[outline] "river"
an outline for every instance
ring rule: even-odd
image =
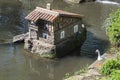
[[[27,32],[27,22],[24,18],[27,14],[37,6],[44,7],[45,7],[48,2],[52,4],[52,8],[57,9],[59,9],[67,11],[85,15],[85,19],[83,20],[86,25],[87,29],[87,39],[81,49],[81,56],[68,56],[61,59],[53,60],[42,59],[38,59],[35,57],[28,56],[23,48],[23,44],[14,44],[10,43],[6,44],[0,44],[0,80],[60,80],[64,77],[66,73],[72,73],[77,70],[81,69],[87,65],[91,64],[96,58],[95,50],[99,48],[102,53],[109,47],[109,44],[108,39],[105,33],[105,29],[102,27],[104,24],[104,20],[109,16],[108,14],[113,10],[117,9],[118,5],[116,4],[111,3],[93,2],[80,4],[72,3],[68,3],[62,0],[0,0],[0,43],[10,42],[13,36],[18,34]]]

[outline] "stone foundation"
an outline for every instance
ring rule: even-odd
[[[27,38],[26,40],[25,38],[25,43],[24,48],[30,52],[36,54],[40,55],[42,57],[52,57],[52,55],[50,54],[52,54],[55,47],[56,46],[48,43],[45,43],[45,42],[38,40],[34,40]]]
[[[84,28],[81,33],[77,33],[71,37],[68,38],[62,41],[62,42],[55,45],[48,43],[47,43],[43,40],[37,40],[33,38],[29,39],[31,38],[27,38],[26,37],[25,42],[24,48],[28,51],[32,53],[40,55],[42,57],[53,58],[57,57],[61,57],[68,54],[72,51],[79,48],[80,49],[86,38],[86,29]]]

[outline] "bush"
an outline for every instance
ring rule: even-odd
[[[118,51],[117,54],[117,61],[120,62],[120,51]]]
[[[113,73],[112,71],[111,76],[109,80],[120,80],[120,70],[113,70]]]
[[[120,64],[115,60],[109,60],[105,62],[102,67],[100,71],[102,75],[107,75],[111,74],[112,70],[115,69],[120,69]]]
[[[107,30],[107,34],[111,43],[116,46],[119,46],[120,44],[120,9],[118,9],[118,10],[110,14],[110,17],[107,19],[106,19],[104,28],[105,26]]]

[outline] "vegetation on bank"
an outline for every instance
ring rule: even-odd
[[[110,16],[106,21],[106,25],[105,26],[107,30],[107,34],[109,38],[110,43],[111,41],[111,46],[114,46],[114,48],[111,48],[109,51],[113,53],[117,54],[117,59],[113,60],[108,60],[105,62],[100,70],[101,74],[106,77],[103,79],[103,78],[100,80],[120,80],[120,6],[118,10],[117,8],[117,11],[111,13]]]
[[[102,78],[101,80],[120,80],[120,50],[118,50],[117,53],[117,59],[113,60],[113,59],[105,61],[105,62],[102,67],[101,66],[100,72],[105,78],[104,79]]]
[[[119,47],[120,45],[120,6],[119,9],[118,9],[110,14],[108,19],[106,19],[105,24],[104,28],[105,27],[106,28],[106,32],[109,38],[109,42],[110,41],[112,45],[117,46]]]

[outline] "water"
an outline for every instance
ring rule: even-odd
[[[94,3],[76,4],[68,3],[62,0],[14,0],[8,1],[10,0],[0,0],[0,43],[3,43],[8,41],[12,39],[13,36],[27,31],[27,23],[25,19],[24,18],[27,14],[37,6],[45,7],[46,3],[50,2],[52,4],[52,8],[64,10],[80,14],[84,14],[85,16],[84,23],[86,23],[86,26],[88,31],[87,36],[87,40],[86,40],[84,45],[82,46],[81,55],[86,55],[84,56],[70,56],[57,60],[55,60],[37,59],[30,56],[27,56],[25,51],[23,48],[23,44],[16,45],[10,44],[0,44],[0,80],[60,80],[64,77],[66,73],[73,73],[73,72],[83,68],[85,65],[90,64],[95,60],[95,58],[85,57],[88,56],[95,55],[94,51],[96,50],[94,49],[100,49],[103,53],[108,46],[108,39],[106,35],[105,36],[105,31],[103,27],[102,28],[105,19],[107,18],[109,13],[117,8],[117,5],[115,4]]]
[[[24,54],[25,52],[23,48],[23,45],[16,45],[8,44],[6,45],[0,45],[0,60],[1,58],[0,62],[1,66],[0,64],[0,80],[60,80],[64,77],[65,77],[66,72],[67,73],[73,73],[75,71],[79,70],[79,69],[84,67],[85,66],[87,65],[85,64],[89,64],[94,61],[93,60],[93,59],[85,57],[68,57],[58,60],[53,61],[53,60],[42,59],[38,59],[28,56],[27,56]]]

